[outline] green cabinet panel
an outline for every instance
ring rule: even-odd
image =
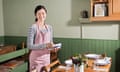
[[[27,72],[28,70],[28,62],[26,62],[22,64],[11,71],[12,72]]]
[[[0,63],[8,60],[16,57],[21,56],[27,53],[28,53],[28,49],[27,48],[23,48],[25,49],[18,50],[14,52],[8,53],[9,54],[0,55]]]
[[[19,50],[9,53],[1,55],[0,56],[0,63],[10,60],[23,55],[29,52],[30,51],[26,48]],[[24,63],[18,66],[11,71],[9,72],[26,72],[28,69],[28,62],[24,62]]]

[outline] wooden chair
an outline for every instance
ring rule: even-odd
[[[54,68],[59,65],[61,64],[59,60],[60,59],[58,59],[54,61],[49,64],[49,65],[42,67],[41,72],[52,72],[52,68]]]
[[[56,51],[52,50],[50,52],[50,62],[52,62],[58,58],[58,54],[57,56],[58,51],[54,52]]]

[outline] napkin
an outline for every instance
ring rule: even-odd
[[[62,65],[58,66],[59,69],[66,69],[66,66],[60,66]]]
[[[105,72],[109,70],[105,68],[94,68],[94,70],[99,71],[105,71]]]
[[[106,65],[112,62],[110,60],[112,59],[110,57],[106,57],[103,59],[99,59],[95,60],[94,64],[95,63],[97,65]]]

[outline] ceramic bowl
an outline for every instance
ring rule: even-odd
[[[65,64],[68,66],[72,66],[72,64],[73,64],[71,59],[67,60],[65,60]]]

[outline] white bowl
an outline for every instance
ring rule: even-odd
[[[65,60],[65,64],[68,66],[72,66],[72,64],[73,64],[71,59],[67,60]]]

